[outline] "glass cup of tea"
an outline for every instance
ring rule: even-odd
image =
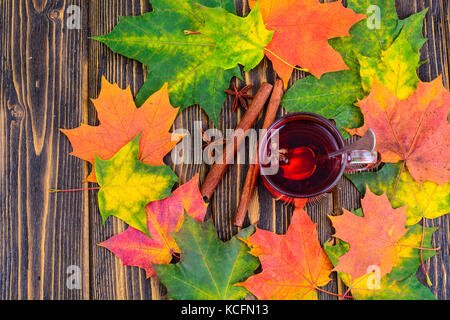
[[[278,120],[267,130],[260,141],[258,153],[262,179],[266,187],[276,199],[292,202],[298,199],[313,199],[321,196],[335,187],[339,180],[345,172],[365,171],[375,167],[380,161],[378,154],[372,150],[358,150],[332,157],[329,154],[343,148],[345,143],[342,135],[333,123],[320,115],[309,113],[292,113]]]

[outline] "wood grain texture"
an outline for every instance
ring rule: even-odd
[[[158,282],[146,280],[144,271],[137,268],[123,267],[122,262],[104,248],[97,246],[97,244],[104,241],[112,236],[125,230],[126,226],[120,219],[110,218],[102,227],[102,220],[98,210],[97,191],[89,192],[90,241],[90,255],[91,299],[157,299],[160,295]],[[130,86],[134,95],[144,81],[144,69],[142,65],[134,61],[113,53],[103,45],[93,40],[89,40],[88,74],[89,92],[89,98],[96,98],[100,91],[101,79],[104,75],[110,83],[116,83],[122,88]],[[89,36],[103,35],[110,32],[118,22],[119,16],[139,15],[150,10],[149,2],[144,0],[140,1],[119,0],[121,1],[100,0],[96,1],[88,1],[86,10],[89,14]],[[98,124],[93,106],[90,101],[86,111],[87,115],[85,121],[92,125]]]
[[[96,244],[124,230],[125,224],[112,216],[102,227],[96,191],[72,193],[48,194],[48,188],[80,187],[89,170],[88,165],[69,155],[71,148],[67,139],[58,132],[58,128],[74,128],[82,122],[95,125],[97,120],[94,108],[89,100],[99,95],[102,76],[124,88],[129,85],[135,95],[145,80],[145,69],[140,63],[113,53],[105,46],[88,38],[110,32],[117,23],[120,16],[138,15],[151,10],[148,0],[60,0],[1,0],[0,5],[0,39],[2,44],[0,66],[0,167],[1,171],[0,262],[0,299],[164,299],[166,291],[157,278],[146,279],[144,271],[133,267],[126,267],[110,252]],[[399,16],[403,18],[428,7],[424,30],[425,36],[429,39],[421,52],[422,60],[428,60],[419,70],[420,79],[428,81],[442,73],[446,88],[450,83],[450,9],[448,0],[401,0],[396,2]],[[232,223],[248,165],[232,165],[210,201],[208,216],[213,219],[219,237],[224,241],[239,231]],[[307,211],[317,225],[321,244],[330,239],[333,232],[327,214],[341,214],[341,208],[354,209],[360,205],[360,195],[348,180],[342,179],[336,189],[307,206]],[[293,210],[292,206],[274,200],[259,180],[244,225],[257,222],[258,227],[278,233],[286,233]],[[433,284],[432,291],[440,299],[450,299],[450,287],[448,283],[450,222],[448,216],[425,222],[429,226],[441,226],[433,239],[434,245],[442,248],[440,254],[426,263]],[[184,128],[193,133],[195,121],[201,121],[205,129],[212,125],[197,105],[184,110],[177,118],[173,128]],[[253,95],[262,82],[266,81],[273,84],[276,76],[269,61],[265,58],[258,67],[245,74],[245,83],[254,84]],[[199,171],[201,182],[210,168],[201,164],[174,166],[169,155],[164,159],[180,178],[180,183],[185,183]],[[220,121],[221,129],[234,128],[240,120],[244,111],[231,112],[232,97],[228,97]],[[67,276],[66,271],[69,265],[80,266],[82,277],[81,289],[69,290],[66,285]],[[67,9],[71,4],[81,7],[81,30],[67,30]],[[334,274],[325,290],[342,294],[346,290]],[[238,14],[243,15],[249,12],[246,0],[235,0]],[[305,76],[303,72],[295,71],[290,83]],[[320,299],[337,299],[332,295],[319,293]],[[264,111],[254,127],[260,128],[264,118]],[[233,79],[241,88],[243,81]],[[278,118],[286,112],[280,108]],[[419,276],[423,281],[423,275],[419,270]]]
[[[0,101],[1,203],[0,299],[74,299],[89,298],[89,226],[86,193],[69,193],[57,196],[48,192],[49,188],[76,185],[84,175],[83,162],[75,158],[66,156],[70,150],[70,143],[60,135],[58,128],[74,125],[82,120],[86,96],[87,35],[84,30],[67,30],[65,22],[65,11],[69,3],[65,1],[2,1],[0,5],[1,69]],[[82,285],[80,290],[71,290],[66,287],[67,269],[70,265],[76,265],[81,269]],[[82,23],[86,23],[86,15],[81,15]],[[81,5],[79,0],[70,3]]]

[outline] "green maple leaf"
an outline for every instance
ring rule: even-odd
[[[331,39],[328,41],[332,47],[339,52],[350,69],[358,72],[359,65],[358,61],[360,56],[368,57],[376,59],[380,59],[382,52],[387,50],[402,31],[406,33],[406,38],[412,47],[414,52],[418,52],[426,41],[422,34],[423,25],[423,21],[428,9],[418,13],[414,14],[403,20],[399,20],[395,10],[395,0],[377,0],[363,1],[349,0],[349,7],[358,13],[367,14],[367,8],[371,5],[377,5],[380,9],[380,29],[370,29],[367,24],[367,19],[360,21],[349,30],[350,36]]]
[[[407,206],[406,210],[407,218],[406,225],[413,225],[419,222],[423,217],[433,219],[441,216],[450,212],[450,181],[442,186],[432,182],[426,181],[421,185],[414,180],[406,168],[405,168],[400,178],[392,204],[393,208]],[[401,166],[401,163],[386,163],[381,169],[376,172],[371,172],[356,174],[346,174],[345,176],[353,183],[364,197],[367,185],[374,194],[379,195],[386,193],[389,200],[391,199]]]
[[[328,41],[332,47],[340,53],[348,67],[353,71],[359,73],[359,57],[363,56],[376,59],[380,59],[382,51],[388,49],[396,37],[400,33],[399,20],[396,11],[394,0],[348,0],[348,7],[357,13],[364,14],[368,14],[367,9],[372,6],[377,6],[380,10],[380,29],[371,29],[368,25],[368,19],[364,19],[353,25],[349,32],[350,36],[331,39]],[[415,21],[405,20],[405,25],[409,25]]]
[[[401,99],[405,99],[411,95],[415,90],[419,82],[419,80],[416,69],[420,66],[420,55],[412,46],[409,41],[407,29],[403,29],[399,35],[388,49],[381,52],[381,60],[369,57],[359,56],[360,66],[360,71],[363,87],[366,93],[370,93],[375,76],[382,83],[394,94]]]
[[[423,286],[417,279],[415,275],[418,268],[421,264],[420,255],[420,250],[411,247],[420,247],[421,243],[422,227],[418,225],[408,227],[407,234],[398,241],[400,246],[399,257],[397,262],[390,273],[380,279],[380,287],[377,289],[369,289],[367,285],[367,278],[352,279],[350,275],[338,271],[338,274],[345,284],[351,288],[352,295],[355,299],[368,300],[434,300],[435,298],[427,287]],[[339,258],[345,254],[350,248],[349,244],[343,241],[339,240],[337,244],[332,246],[328,243],[324,243],[324,248],[334,266],[338,265]],[[431,248],[431,237],[437,228],[425,228],[424,245],[425,248]],[[428,259],[437,254],[435,251],[423,250],[423,256],[424,260]],[[361,216],[361,211],[353,213]]]
[[[183,109],[194,104],[200,104],[216,126],[218,126],[220,112],[226,99],[226,94],[222,91],[229,86],[229,81],[233,76],[241,77],[239,66],[225,71],[209,63],[209,57],[215,52],[216,44],[213,38],[203,34],[185,34],[184,31],[197,31],[205,24],[201,9],[190,0],[172,0],[168,1],[156,0],[152,1],[153,11],[140,16],[130,17],[121,17],[118,24],[111,33],[93,38],[105,44],[113,51],[139,61],[147,67],[148,74],[146,82],[136,97],[136,102],[139,106],[152,94],[161,88],[167,81],[169,85],[169,94],[172,105],[179,106]],[[198,2],[210,5],[221,5],[227,9],[231,10],[231,1],[204,1]]]
[[[265,27],[258,3],[247,16],[243,18],[232,14],[221,8],[210,8],[202,7],[205,19],[205,23],[200,30],[202,34],[209,36],[215,40],[216,48],[211,63],[215,66],[227,69],[235,67],[238,63],[245,66],[244,71],[248,71],[257,66],[264,56],[264,47],[266,47],[272,38],[274,31],[268,31]]]
[[[423,27],[423,22],[428,11],[428,8],[420,12],[412,15],[407,18],[398,21],[397,28],[397,32],[400,33],[400,31],[405,32],[406,36],[414,51],[416,52],[420,51],[420,50],[427,40],[428,39],[424,38],[422,33]]]
[[[95,161],[95,168],[97,180],[100,186],[100,190],[98,196],[99,207],[104,223],[109,216],[113,215],[124,221],[131,226],[145,233],[150,236],[147,229],[147,223],[145,207],[149,202],[163,199],[171,195],[171,189],[178,178],[168,166],[155,166],[146,164],[138,160],[139,150],[139,141],[140,135],[121,149],[109,160],[103,160],[97,157]]]
[[[421,65],[419,51],[426,41],[422,34],[423,22],[427,9],[403,20],[399,20],[395,10],[395,0],[359,1],[349,0],[349,7],[358,13],[365,13],[369,5],[376,5],[380,10],[380,29],[370,29],[367,24],[367,19],[355,24],[350,31],[351,36],[331,39],[330,43],[341,55],[352,71],[360,73],[362,84],[365,94],[370,92],[375,75],[387,87],[401,99],[408,97],[415,89],[419,81],[416,70]]]
[[[298,80],[294,84],[286,93],[283,98],[281,103],[286,110],[290,112],[312,112],[323,116],[326,118],[335,120],[337,126],[345,137],[349,135],[341,128],[354,128],[362,126],[363,122],[363,116],[360,110],[355,104],[357,98],[362,98],[363,94],[360,78],[358,74],[350,70],[344,70],[325,74],[319,79],[311,76]]]
[[[380,11],[380,22],[379,29],[375,28],[369,28],[367,18],[355,24],[349,31],[351,38],[350,45],[356,54],[376,58],[380,56],[382,50],[386,50],[394,40],[398,33],[397,24],[398,26],[398,17],[396,11],[394,0],[348,0],[348,7],[357,13],[371,15],[367,12],[369,7],[377,6]]]
[[[353,43],[354,39],[350,36],[345,37],[341,37],[330,39],[328,41],[330,45],[337,51],[339,52],[345,63],[350,69],[354,73],[359,75],[359,62],[358,58],[357,49]]]
[[[236,236],[224,243],[218,239],[211,220],[201,224],[185,214],[184,223],[180,231],[173,235],[181,250],[181,262],[170,265],[153,265],[162,283],[168,288],[168,296],[174,299],[187,299],[204,300],[209,299],[220,300],[244,299],[249,292],[240,286],[233,285],[247,279],[259,265],[259,259],[248,253],[249,249],[246,244],[239,240]],[[253,226],[242,231],[239,236],[245,238],[255,231]]]
[[[217,67],[211,67],[207,62],[203,62],[191,71],[185,74],[181,73],[175,76],[180,78],[172,82],[169,81],[169,85],[168,89],[171,103],[176,106],[181,106],[180,110],[185,110],[189,105],[198,104],[205,111],[209,118],[216,127],[219,127],[220,115],[227,96],[224,91],[229,86],[230,78],[235,77],[243,80],[239,67],[227,70]],[[136,97],[136,105],[141,105],[155,92],[159,90],[160,84],[152,74],[148,74],[147,79]]]
[[[421,265],[420,252],[421,243],[422,239],[422,226],[417,224],[412,226],[407,227],[407,233],[399,241],[400,246],[404,246],[399,254],[399,260],[392,270],[389,274],[390,278],[397,281],[403,280],[412,275],[415,275],[418,269]],[[432,248],[431,242],[433,234],[439,228],[435,227],[426,227],[424,233],[424,248]],[[438,251],[428,250],[423,250],[422,254],[424,261],[438,254]]]

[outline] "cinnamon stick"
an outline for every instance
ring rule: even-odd
[[[239,204],[233,222],[235,226],[242,227],[248,208],[251,199],[256,185],[257,179],[259,175],[259,165],[257,160],[256,163],[250,165],[244,184],[243,190]],[[283,95],[283,90],[284,86],[282,80],[277,80],[274,87],[271,98],[268,105],[263,125],[263,129],[268,129],[272,125],[275,120],[276,114],[280,104],[281,99]],[[253,156],[257,158],[257,154]]]
[[[209,199],[214,192],[227,170],[229,165],[232,161],[240,145],[245,139],[245,135],[239,134],[232,136],[230,140],[234,145],[234,150],[230,150],[230,145],[228,142],[223,151],[223,159],[222,163],[215,163],[209,172],[201,188],[201,193],[203,197]],[[245,133],[253,126],[271,93],[273,86],[268,83],[263,83],[256,94],[246,112],[237,126],[236,130],[242,129]]]

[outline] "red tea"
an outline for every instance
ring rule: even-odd
[[[288,117],[275,124],[267,133],[266,143],[262,143],[260,148],[265,148],[259,152],[270,158],[273,146],[271,139],[274,132],[278,132],[279,150],[279,168],[276,174],[263,176],[266,186],[276,198],[309,198],[327,191],[335,183],[342,172],[344,165],[342,157],[329,158],[328,154],[338,150],[343,144],[342,139],[334,126],[325,119],[321,119],[316,116],[312,117],[307,114],[301,114]]]

